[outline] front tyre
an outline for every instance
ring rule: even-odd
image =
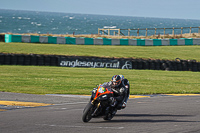
[[[90,103],[88,103],[83,112],[83,114],[82,118],[83,122],[89,122],[92,118],[91,114],[92,114],[93,105]]]

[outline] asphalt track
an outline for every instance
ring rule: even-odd
[[[137,98],[133,98],[129,99],[126,109],[118,111],[116,116],[110,121],[105,121],[101,118],[96,118],[87,123],[82,122],[81,118],[83,109],[89,100],[88,96],[57,95],[36,95],[24,94],[12,93],[0,92],[0,101],[19,101],[23,103],[18,104],[6,105],[2,102],[0,105],[0,133],[69,133],[86,133],[90,132],[101,133],[113,133],[111,132],[119,133],[117,132],[124,133],[200,133],[200,95],[189,95],[191,96],[182,95],[178,96],[174,95],[157,95]],[[26,104],[27,102],[38,103],[38,106],[29,106],[30,103]]]

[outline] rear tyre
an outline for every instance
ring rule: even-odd
[[[83,112],[83,114],[82,118],[83,122],[89,122],[92,118],[91,113],[92,115],[93,110],[92,112],[93,106],[91,103],[88,103]]]
[[[112,119],[115,115],[117,111],[116,109],[112,111],[109,111],[107,115],[103,117],[104,120],[108,120],[108,121]]]

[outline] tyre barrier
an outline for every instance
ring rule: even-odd
[[[105,68],[126,69],[130,69],[151,70],[155,70],[176,71],[192,71],[197,72],[195,71],[200,71],[200,62],[196,62],[196,60],[181,60],[180,58],[176,58],[174,61],[166,60],[162,60],[156,59],[158,60],[142,59],[136,59],[128,58],[130,59],[120,58],[108,58],[94,57],[74,56],[51,55],[46,55],[32,54],[28,55],[22,54],[10,54],[0,53],[0,65],[22,65],[43,66],[53,66],[74,67],[86,67],[101,68]]]
[[[0,35],[0,42],[5,42],[5,35]]]
[[[8,54],[0,53],[0,65],[25,65],[42,66],[58,66],[58,58],[57,56],[47,55],[39,55],[33,54],[29,55],[19,54]]]

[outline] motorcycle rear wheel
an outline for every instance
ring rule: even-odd
[[[88,103],[84,110],[82,118],[83,122],[89,122],[92,118],[92,114],[93,110],[92,112],[93,108],[93,105],[90,103]]]
[[[115,115],[117,111],[116,109],[114,113],[113,112],[109,112],[106,116],[103,117],[104,120],[108,120],[108,121],[112,119]]]

